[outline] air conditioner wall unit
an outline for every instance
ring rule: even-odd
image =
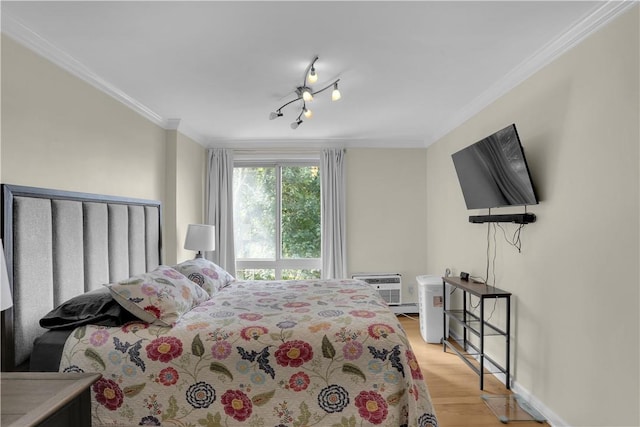
[[[386,301],[388,305],[402,305],[402,281],[401,274],[395,273],[354,273],[352,278],[361,280],[369,284],[377,289],[383,299]]]

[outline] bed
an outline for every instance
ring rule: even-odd
[[[402,327],[374,288],[359,280],[261,281],[236,281],[220,267],[206,260],[188,260],[172,266],[162,265],[160,255],[97,280],[97,285],[82,284],[82,292],[68,293],[28,322],[20,308],[26,301],[17,287],[29,288],[37,278],[14,275],[14,297],[12,346],[24,347],[26,341],[47,336],[34,319],[51,319],[51,313],[77,298],[87,298],[86,291],[115,300],[122,312],[97,323],[81,321],[50,330],[63,337],[57,370],[64,372],[99,372],[103,377],[92,386],[92,425],[261,426],[358,426],[362,425],[413,426],[437,426],[430,396],[416,359]],[[5,200],[4,232],[14,272],[24,268],[24,240],[31,227],[7,227],[7,196]],[[155,230],[155,221],[146,219],[124,227],[140,242],[144,241],[145,253],[161,248],[159,229],[141,237],[135,229]],[[13,367],[24,365],[33,351],[32,345],[27,352],[13,348]],[[107,255],[114,252],[108,230],[113,227],[107,221]],[[127,210],[143,206],[142,212],[153,210],[137,199]],[[11,214],[13,225],[21,223],[20,207]],[[28,324],[36,323],[35,331],[15,333]],[[108,207],[121,202],[107,199],[106,213],[119,210]],[[29,238],[36,246],[45,232]],[[59,280],[44,280],[54,289]],[[25,201],[10,202],[14,208]],[[64,265],[67,257],[56,255]],[[86,230],[87,218],[79,221]]]

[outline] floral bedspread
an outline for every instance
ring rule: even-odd
[[[76,329],[66,342],[60,372],[100,372],[103,376],[92,388],[92,425],[259,426],[437,426],[430,396],[416,359],[405,334],[396,318],[375,290],[366,283],[354,280],[234,282],[186,314],[171,328],[136,322],[119,327],[86,326]]]

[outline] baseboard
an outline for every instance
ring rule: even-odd
[[[568,427],[571,425],[563,420],[542,402],[533,395],[526,389],[520,385],[517,381],[512,381],[512,391],[520,396],[530,405],[546,418],[546,422],[552,427]]]
[[[552,427],[567,427],[571,425],[566,422],[549,408],[541,401],[537,398],[528,390],[513,379],[513,375],[512,374],[511,387],[512,392],[522,397],[528,404],[545,417],[547,423]],[[485,359],[485,368],[502,383],[504,384],[506,379],[506,375],[500,371],[493,363]],[[462,342],[463,338],[450,329],[450,338],[452,338],[458,342]],[[477,355],[475,358],[478,359]]]
[[[416,303],[406,303],[408,304],[390,305],[389,306],[389,307],[393,313],[398,314],[417,314],[420,312]]]

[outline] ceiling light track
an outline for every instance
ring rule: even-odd
[[[307,67],[305,71],[303,82],[301,86],[296,87],[295,91],[297,98],[289,101],[270,113],[269,119],[272,120],[283,116],[282,109],[298,101],[302,101],[299,114],[294,122],[290,125],[292,129],[296,129],[303,121],[302,116],[309,119],[313,116],[313,112],[307,108],[307,102],[312,102],[314,96],[332,87],[333,89],[331,98],[333,102],[341,99],[341,94],[338,87],[339,78],[335,80],[321,89],[314,91],[310,84],[314,83],[318,80],[318,75],[315,68],[315,64],[318,59],[316,55]]]

